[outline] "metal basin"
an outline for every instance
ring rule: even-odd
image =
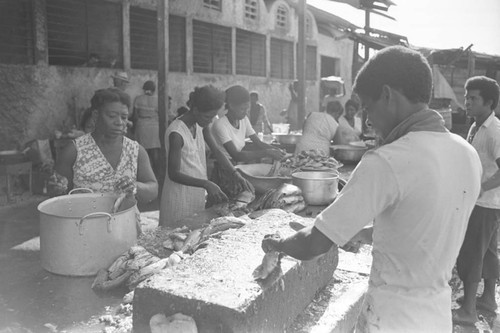
[[[338,193],[339,174],[336,172],[297,172],[292,174],[292,182],[302,190],[302,194],[306,203],[310,205],[327,205],[334,201]]]
[[[302,136],[302,134],[284,134],[274,133],[276,134],[272,134],[276,137],[277,142],[281,144],[292,144],[294,145],[298,143]]]
[[[349,145],[334,145],[330,147],[333,157],[342,162],[348,164],[354,164],[359,162],[368,149],[367,147],[357,147]]]
[[[290,183],[292,179],[289,177],[265,177],[271,171],[272,164],[262,164],[250,164],[236,165],[235,168],[240,172],[242,176],[246,179],[254,186],[256,194],[261,194],[265,193],[268,189],[274,189],[278,187],[284,183]]]

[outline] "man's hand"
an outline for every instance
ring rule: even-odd
[[[280,243],[282,239],[280,235],[276,233],[274,234],[269,234],[265,235],[263,240],[261,246],[264,252],[267,253],[271,251],[273,251],[282,252],[278,249],[280,248]]]

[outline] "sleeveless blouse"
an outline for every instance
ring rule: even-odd
[[[89,133],[75,139],[74,142],[77,152],[76,160],[73,166],[73,182],[75,188],[89,188],[95,192],[104,193],[115,193],[115,185],[120,178],[127,176],[136,181],[139,145],[136,141],[123,137],[122,150],[119,162],[116,169],[112,167],[97,145],[92,135]]]
[[[205,202],[206,192],[204,188],[189,186],[178,183],[170,179],[167,170],[165,174],[164,186],[162,192],[160,208],[160,225],[172,227],[181,219],[201,210],[205,209]],[[165,134],[166,164],[168,169],[168,158],[170,146],[170,142],[169,137],[170,133],[178,133],[182,138],[184,143],[181,151],[180,172],[195,178],[203,179],[207,179],[207,173],[205,149],[205,143],[201,126],[196,125],[196,138],[194,138],[190,130],[182,120],[176,119],[168,127]]]

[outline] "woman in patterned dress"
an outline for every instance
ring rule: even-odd
[[[215,203],[227,201],[227,197],[218,185],[207,179],[207,172],[205,144],[207,144],[224,170],[234,183],[242,189],[253,191],[253,187],[238,173],[231,163],[217,147],[209,129],[210,124],[224,103],[225,97],[224,92],[210,85],[197,88],[190,95],[189,110],[170,124],[165,134],[165,142],[167,171],[162,192],[160,208],[160,225],[172,227],[177,226],[178,221],[195,213],[205,209],[206,193],[210,202]]]
[[[76,139],[64,149],[57,158],[55,169],[58,174],[65,177],[69,180],[69,186],[76,188],[87,188],[100,193],[121,193],[136,194],[136,198],[142,202],[149,202],[156,198],[158,190],[158,185],[150,164],[148,155],[143,147],[136,142],[125,137],[130,101],[129,95],[115,87],[96,91],[91,101],[91,106],[96,118],[95,130]]]

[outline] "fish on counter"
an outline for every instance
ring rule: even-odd
[[[274,208],[280,208],[288,212],[296,213],[301,211],[307,207],[302,196],[302,192],[299,187],[288,183],[284,183],[279,187],[275,189],[271,189],[266,192],[247,206],[248,210],[253,211]]]
[[[265,253],[261,264],[254,270],[252,275],[255,280],[264,280],[270,276],[280,265],[280,261],[283,255],[274,249],[268,248],[262,248]],[[277,233],[275,234],[267,235],[264,237],[269,237],[279,239],[282,237]]]

